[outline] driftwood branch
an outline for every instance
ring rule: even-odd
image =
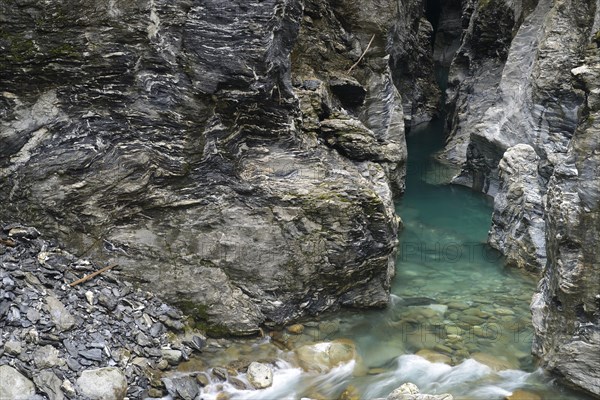
[[[69,284],[69,286],[73,287],[77,285],[85,282],[91,279],[104,272],[116,267],[119,264],[115,264],[103,268],[90,274],[86,275],[82,278],[75,281]]]
[[[355,64],[352,65],[347,72],[348,74],[358,65],[365,55],[369,49],[375,37],[375,35],[374,33],[367,46],[367,47],[361,55]]]

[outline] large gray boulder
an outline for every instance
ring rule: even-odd
[[[80,394],[86,398],[93,400],[123,400],[127,392],[127,381],[124,373],[117,368],[113,367],[102,368],[86,370],[82,372],[76,383]]]
[[[499,174],[500,182],[499,191],[494,200],[494,210],[492,218],[492,224],[488,240],[491,246],[502,252],[506,257],[509,265],[540,273],[546,263],[545,234],[545,226],[543,210],[543,195],[541,179],[538,173],[538,166],[539,158],[531,146],[524,144],[520,144],[507,149],[499,165]]]
[[[15,369],[7,365],[2,365],[0,368],[0,399],[13,400],[26,400],[34,395],[35,395],[35,387],[33,382],[21,374]]]
[[[345,306],[380,307],[388,304],[399,220],[393,211],[392,192],[403,192],[406,154],[403,103],[423,119],[434,112],[436,102],[425,95],[434,88],[431,57],[425,50],[432,30],[421,20],[421,1],[324,2],[319,0],[195,1],[144,0],[135,2],[80,1],[75,5],[53,0],[43,3],[1,3],[0,70],[0,218],[20,219],[59,239],[73,251],[87,254],[100,262],[120,264],[117,273],[183,307],[199,326],[216,335],[257,333],[261,323],[285,324],[297,318]],[[395,85],[412,84],[403,99]],[[415,85],[406,69],[420,72]],[[405,70],[389,69],[401,62]],[[411,45],[424,50],[412,54]]]

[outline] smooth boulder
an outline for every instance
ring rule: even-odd
[[[273,384],[273,371],[271,367],[265,364],[260,363],[256,362],[252,362],[248,367],[247,376],[249,382],[257,389],[263,389],[269,387]]]
[[[92,400],[123,400],[127,392],[127,381],[125,375],[120,369],[112,367],[106,367],[108,368],[91,369],[82,372],[81,377],[77,379],[77,384],[80,394]]]
[[[0,366],[0,399],[5,400],[26,400],[35,394],[35,387],[32,381],[24,376],[15,369],[6,365]]]
[[[300,346],[295,352],[299,363],[302,368],[307,371],[326,372],[340,365],[357,359],[357,355],[355,346],[352,342],[346,341],[335,341],[331,342],[324,342],[311,345]]]

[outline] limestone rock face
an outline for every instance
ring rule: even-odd
[[[542,278],[532,304],[535,332],[534,351],[546,366],[567,382],[598,395],[598,359],[593,348],[598,349],[600,304],[598,245],[600,238],[598,216],[598,146],[600,135],[596,122],[600,79],[597,71],[598,31],[600,24],[600,10],[595,2],[572,0],[540,0],[536,2],[493,0],[462,3],[462,19],[469,21],[460,47],[450,66],[448,98],[450,132],[446,147],[438,157],[462,166],[462,171],[453,181],[496,197],[489,242],[507,256],[509,264],[541,272]]]
[[[471,134],[483,127],[481,121],[484,114],[498,99],[497,88],[501,78],[503,66],[506,61],[513,32],[517,26],[521,11],[521,1],[512,2],[500,0],[490,1],[462,1],[460,9],[463,30],[462,40],[456,53],[449,66],[448,84],[446,104],[449,130],[446,146],[440,156],[441,160],[460,165],[464,164]],[[445,10],[445,14],[455,15],[457,6]],[[438,50],[437,57],[441,57]],[[448,60],[442,60],[447,64]]]
[[[571,69],[577,66],[591,34],[596,6],[588,1],[541,0],[534,4],[524,1],[478,1],[470,17],[469,27],[450,69],[448,99],[449,117],[452,127],[447,145],[441,155],[443,159],[463,166],[463,171],[454,181],[495,196],[498,188],[498,166],[503,154],[508,148],[520,143],[530,144],[540,157],[540,175],[547,181],[550,177],[554,167],[565,154],[566,148],[578,122],[578,114],[584,99],[583,93],[570,73]]]
[[[418,119],[429,120],[436,110],[439,94],[435,85],[431,52],[423,49],[423,54],[409,51],[416,45],[422,8],[419,1],[334,1],[310,0],[304,2],[304,12],[297,41],[292,52],[292,74],[295,92],[301,103],[303,130],[354,161],[375,160],[383,167],[394,191],[401,194],[404,190],[406,148],[404,136],[405,120]],[[419,85],[401,68],[397,68],[396,59],[401,54],[407,67],[423,75]],[[417,91],[426,91],[425,87],[433,88],[434,96],[424,96]],[[422,68],[426,59],[430,69]]]
[[[53,0],[43,3],[0,3],[0,83],[0,218],[20,219],[59,239],[72,250],[90,255],[100,263],[119,263],[117,273],[179,305],[213,334],[253,334],[264,321],[280,324],[342,306],[368,307],[388,304],[399,220],[394,213],[392,191],[403,192],[406,154],[403,104],[423,115],[433,114],[429,93],[434,86],[429,53],[410,51],[430,34],[420,1],[319,1],[315,0],[221,1],[80,1],[75,5]],[[413,81],[409,71],[420,71],[418,82],[402,97],[395,86]],[[404,70],[389,68],[402,61]]]
[[[364,70],[356,72],[357,76],[363,75],[364,82],[375,79],[388,64],[391,68],[393,80],[402,96],[395,96],[404,110],[404,118],[412,125],[428,121],[437,112],[440,92],[434,78],[433,61],[431,49],[433,30],[430,22],[423,17],[424,5],[422,1],[408,0],[396,1],[382,0],[355,1],[333,0],[327,1],[314,0],[305,2],[305,13],[315,20],[315,27],[324,28],[317,23],[321,16],[333,14],[346,32],[354,34],[351,43],[352,49],[347,54],[340,52],[343,57],[349,56],[352,60],[350,67],[366,49],[371,37],[374,41],[366,54],[370,59],[366,66],[376,74]],[[320,43],[324,46],[331,46],[332,34],[322,32],[316,37],[312,37],[313,43]],[[372,91],[371,97],[390,98],[389,88],[380,94],[376,91]],[[385,57],[389,56],[389,62],[377,61],[377,55]],[[345,34],[341,38],[346,41],[349,35]]]
[[[597,42],[588,48],[584,65],[573,70],[574,76],[581,80],[588,95],[584,116],[571,141],[564,161],[556,167],[548,187],[548,198],[545,216],[547,229],[547,248],[548,262],[541,281],[532,302],[533,319],[535,331],[533,351],[549,369],[556,372],[570,383],[600,396],[600,359],[597,351],[600,346],[600,255],[598,248],[600,233],[600,160],[600,105],[597,100],[600,89],[600,54]]]
[[[445,69],[449,69],[456,53],[459,49],[461,45],[461,38],[465,27],[467,27],[473,7],[473,1],[457,0],[449,0],[442,2],[439,14],[433,18],[437,23],[437,28],[435,33],[433,57],[436,65]],[[440,84],[445,84],[441,79]]]
[[[494,199],[494,210],[489,240],[490,245],[502,252],[506,257],[509,265],[541,273],[546,261],[545,234],[545,225],[543,211],[543,197],[542,186],[537,170],[539,158],[531,146],[524,144],[519,144],[508,149],[499,164],[499,174],[500,182],[499,192]]]

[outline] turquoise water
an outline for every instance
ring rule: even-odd
[[[360,311],[344,311],[325,319],[305,323],[303,333],[298,335],[282,332],[256,342],[245,342],[204,359],[210,366],[223,365],[239,359],[263,359],[277,362],[273,387],[260,391],[243,390],[211,378],[212,384],[205,388],[202,399],[216,398],[223,391],[234,399],[298,399],[305,397],[320,399],[337,399],[346,390],[357,399],[384,397],[404,382],[412,382],[428,393],[451,393],[457,399],[502,399],[518,388],[545,399],[582,399],[585,398],[556,385],[537,368],[530,354],[532,335],[529,305],[537,280],[516,270],[504,269],[500,255],[485,245],[492,211],[492,199],[464,188],[444,184],[456,171],[435,162],[431,156],[443,146],[440,121],[414,130],[408,137],[409,155],[406,195],[397,203],[397,211],[404,223],[397,260],[390,307],[384,310]],[[295,350],[306,344],[330,341],[342,339],[356,347],[355,360],[326,372],[305,372],[299,366]],[[243,382],[248,382],[243,372],[236,377]]]

